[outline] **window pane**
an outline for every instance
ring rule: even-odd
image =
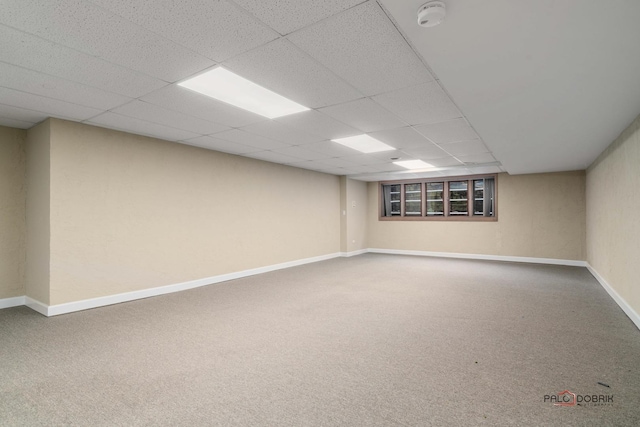
[[[421,215],[421,208],[422,204],[421,193],[421,183],[415,184],[405,184],[405,215],[409,216],[410,215],[412,216]]]
[[[444,205],[443,201],[427,201],[427,215],[430,216],[440,216],[444,215]]]
[[[468,215],[468,181],[450,181],[449,184],[449,214],[453,216],[456,215]]]
[[[392,185],[383,185],[383,216],[400,216],[400,201],[401,189],[399,184],[394,184]]]
[[[484,205],[484,182],[483,178],[478,180],[474,180],[474,200],[473,207],[474,205],[474,210],[473,214],[482,216],[484,213],[483,207]]]
[[[426,184],[427,216],[433,216],[444,215],[443,191],[444,187],[444,182],[430,182]]]
[[[483,200],[479,200],[478,199],[474,200],[474,215],[478,215],[482,216],[483,214]]]

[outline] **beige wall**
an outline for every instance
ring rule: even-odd
[[[639,219],[640,204],[640,116],[599,156],[587,171],[586,187],[587,201],[587,261],[636,312],[640,314],[640,223]]]
[[[25,145],[26,131],[0,126],[0,299],[24,295],[25,255],[26,246],[25,241],[25,208],[26,204],[25,177]]]
[[[369,207],[368,204],[367,183],[350,179],[345,176],[340,176],[340,208],[341,212],[340,231],[341,241],[340,248],[341,252],[345,253],[357,251],[368,248],[367,227],[367,222],[368,218],[367,211]]]
[[[26,156],[27,171],[26,175],[27,191],[26,204],[27,246],[26,257],[25,294],[29,297],[48,305],[50,298],[49,282],[50,278],[50,121],[48,120],[30,129],[27,133]]]
[[[347,227],[346,240],[347,252],[352,252],[368,248],[367,224],[368,222],[368,202],[367,183],[362,181],[346,179],[347,197],[346,203],[347,219]]]
[[[369,221],[368,231],[369,247],[374,248],[512,256],[547,258],[571,260],[585,260],[585,173],[575,172],[517,175],[499,174],[497,184],[498,222],[428,221],[378,221],[379,206],[378,183],[369,183]]]
[[[340,186],[338,177],[76,123],[53,119],[51,123],[51,305],[171,284],[295,260],[335,253],[340,250]]]

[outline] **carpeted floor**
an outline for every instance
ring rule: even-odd
[[[0,310],[0,425],[5,426],[206,426],[304,426],[555,425],[640,426],[640,332],[584,268],[368,254],[356,257],[335,259],[173,294],[49,318],[23,307]],[[555,395],[565,389],[577,394],[581,405],[562,407],[545,400],[545,395]],[[592,394],[611,401],[594,405]]]

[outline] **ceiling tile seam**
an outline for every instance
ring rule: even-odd
[[[297,32],[307,28],[311,27],[331,18],[361,5],[371,0],[364,0],[359,3],[352,6],[339,12],[332,14],[312,23],[300,28],[285,34],[281,33],[266,23],[256,16],[251,13],[250,11],[246,10],[241,6],[237,4],[234,0],[227,0],[228,2],[233,4],[248,14],[255,19],[259,21],[272,30],[284,37],[291,35]]]
[[[292,144],[286,141],[269,137],[265,137],[265,136],[253,131],[237,128],[237,129],[257,136],[262,137],[278,142],[285,143],[293,147],[295,146],[296,147],[304,145],[309,143],[310,142],[304,143],[298,143]],[[293,131],[301,132],[301,131],[291,126],[284,123],[279,122],[275,122]],[[320,139],[316,141],[312,141],[311,143],[316,142],[320,142],[324,141],[324,139]],[[309,134],[307,135],[311,136],[313,135]]]
[[[66,81],[78,86],[82,86],[96,90],[106,93],[115,95],[127,98],[129,102],[134,99],[138,99],[132,97],[98,87],[82,83],[63,77],[61,77],[25,67],[0,60],[0,63],[6,64],[10,66],[33,72],[54,78]],[[86,107],[91,108],[95,108],[88,105],[76,103],[57,98],[53,98],[35,93],[16,89],[0,85],[0,87],[5,87],[5,88],[39,96],[60,101],[68,102],[68,103]]]
[[[51,115],[51,113],[31,108],[18,107],[18,106],[7,104],[0,102],[0,106],[5,106],[14,109],[18,110],[22,110],[26,112],[31,112],[46,116],[47,117],[52,117],[77,122],[78,120],[65,115],[59,114],[55,115]],[[8,119],[21,121],[26,122],[31,122],[28,120],[18,119],[5,116],[1,116]],[[91,108],[91,107],[82,106],[82,107]]]
[[[437,81],[440,80],[436,74],[429,65],[428,63],[422,56],[411,42],[405,35],[390,12],[381,4],[380,0],[375,1],[387,17],[393,26],[414,53],[427,69],[433,78]]]
[[[361,93],[363,97],[369,97],[376,96],[400,90],[406,88],[423,84],[430,82],[425,82],[398,87],[387,91],[377,92],[375,94],[367,95],[354,86],[310,54],[301,48],[293,42],[289,40],[297,49],[329,71],[339,79],[349,86],[353,88],[356,92]],[[430,69],[419,55],[417,57],[431,77],[436,81],[435,77],[431,73]],[[342,13],[355,7],[361,6],[363,4],[369,2],[367,1],[341,12]],[[316,25],[317,23],[300,29],[296,31],[301,31]],[[410,44],[409,47],[412,53],[416,54],[416,52]],[[295,33],[293,32],[287,35],[287,40],[289,36]],[[340,104],[325,105],[327,107]],[[332,17],[338,16],[340,14],[334,14]],[[406,38],[401,34],[402,38],[406,41]]]
[[[445,93],[449,99],[462,115],[462,116],[469,125],[480,138],[484,142],[481,136],[471,124],[462,110],[453,98],[449,92],[444,86],[440,79],[430,66],[423,56],[418,51],[408,38],[404,34],[393,17],[385,7],[381,4],[379,0],[375,0],[384,12],[398,32],[403,38],[414,53],[429,71],[436,82]]]
[[[0,115],[0,120],[10,120],[14,122],[20,122],[26,125],[30,125],[29,128],[37,124],[38,122],[27,121],[23,120]],[[6,126],[4,125],[0,125],[1,126]]]
[[[123,107],[132,103],[136,101],[141,102],[154,107],[165,110],[169,112],[178,113],[182,115],[193,119],[198,120],[212,124],[229,128],[206,134],[201,134],[204,136],[208,136],[238,128],[233,127],[217,122],[209,120],[199,117],[174,109],[169,108],[162,106],[143,100],[139,98],[135,98],[121,105],[113,107],[108,110],[103,111],[106,112],[112,112],[127,117],[138,118],[113,111],[115,109]],[[195,133],[192,129],[183,129],[177,128],[175,129],[183,130]],[[145,120],[145,121],[166,126],[164,123],[152,122]],[[173,84],[169,84],[161,88],[156,90],[160,90],[167,87]],[[142,97],[144,97],[156,91],[152,91]]]
[[[65,100],[48,96],[42,95],[35,93],[0,85],[0,88],[8,89],[9,90],[22,93],[56,101],[61,102],[68,104],[77,106],[101,111],[101,113],[108,110],[104,110],[95,107]],[[124,105],[129,102],[133,100],[133,98],[129,98],[129,99]],[[91,87],[98,90],[102,90],[91,86],[84,86]],[[42,112],[42,111],[33,110],[33,111]],[[9,104],[4,104],[0,102],[0,104],[7,105]],[[21,108],[25,109],[26,108],[20,107],[15,108]],[[125,95],[115,94],[121,96]],[[0,62],[5,63],[1,61],[0,61]]]
[[[447,156],[454,158],[455,160],[460,162],[464,164],[464,162],[459,159],[446,150],[440,145],[435,142],[431,139],[419,131],[416,127],[421,125],[412,126],[414,125],[410,126],[413,130],[422,136],[434,145],[443,151],[449,155]],[[458,120],[458,118],[450,120],[448,120],[434,123],[434,124],[441,123],[445,123],[449,121]],[[463,141],[458,141],[461,142],[465,142]],[[480,141],[482,142],[481,138]],[[447,157],[442,157],[445,158]]]
[[[489,149],[490,147],[486,144],[484,140],[480,134],[470,122],[462,110],[455,101],[448,91],[444,86],[440,80],[436,81],[440,87],[451,101],[453,104],[462,115],[462,117],[469,126],[478,136],[481,142]]]
[[[49,43],[57,45],[69,50],[73,51],[102,62],[107,63],[132,73],[167,83],[173,83],[160,77],[154,76],[141,71],[130,68],[121,64],[110,61],[102,57],[100,57],[64,44],[48,39],[21,29],[4,24],[0,24],[0,25],[30,36],[34,37]],[[22,68],[29,69],[36,72],[41,72],[41,71],[32,69],[25,67],[20,67]],[[114,92],[114,93],[125,96],[127,95]],[[55,77],[64,78],[58,76],[52,75]],[[10,64],[16,66],[15,64]]]
[[[223,61],[217,65],[228,66],[227,63],[245,54],[247,54],[283,39],[292,45],[294,49],[295,49],[321,68],[325,70],[337,79],[347,86],[351,88],[356,92],[362,96],[359,99],[367,97],[366,95],[339,75],[319,61],[307,52],[291,41],[289,40],[288,36],[294,33],[290,33],[285,36],[281,36],[248,50],[233,56]],[[315,110],[319,108],[324,108],[341,104],[341,103],[325,105],[321,106],[323,107],[311,108]],[[307,28],[315,24],[301,28],[300,30]],[[337,14],[331,15],[336,16]]]
[[[410,123],[406,121],[390,110],[379,103],[374,99],[373,100],[373,96],[368,96],[367,98],[374,102],[377,106],[381,108],[392,116],[396,118],[401,122],[405,124],[406,126],[397,127],[399,128],[410,127],[411,125]],[[389,130],[387,129],[381,129],[384,130]],[[395,128],[390,128],[393,129],[397,129]]]
[[[83,0],[90,3],[96,7],[111,15],[116,16],[124,20],[142,30],[149,33],[159,37],[196,55],[202,58],[204,58],[217,64],[223,61],[208,57],[190,47],[185,45],[162,34],[151,30],[141,25],[136,23],[125,17],[101,6],[97,4],[90,0]],[[180,79],[173,81],[169,81],[169,83],[174,83],[178,81],[184,79]],[[212,68],[214,66],[210,66],[204,69]],[[162,79],[163,81],[167,80]]]
[[[210,136],[207,134],[202,134],[191,129],[185,129],[179,128],[165,124],[158,123],[143,119],[123,114],[111,110],[106,110],[88,119],[82,120],[81,123],[89,123],[89,121],[94,119],[104,114],[108,113],[113,114],[124,117],[143,122],[153,125],[159,126],[185,132],[190,132],[194,134],[198,135],[198,137],[205,136]],[[117,106],[113,108],[118,108]],[[122,104],[127,105],[128,104]],[[155,137],[161,139],[161,138]]]
[[[477,164],[470,164],[459,159],[458,156],[452,154],[443,147],[442,145],[436,144],[440,149],[450,155],[450,157],[454,158],[455,159],[464,165],[473,166],[477,166]],[[485,147],[485,148],[489,149],[484,142],[480,139],[475,139],[471,140],[465,140],[447,143],[444,144],[454,144],[473,141],[480,141]],[[493,153],[490,150],[486,153],[490,154],[495,157]],[[465,154],[468,155],[473,155],[471,154]]]
[[[430,159],[433,160],[438,160],[450,158],[452,157],[455,158],[455,156],[454,156],[443,149],[440,149],[447,155],[440,157],[434,157]],[[416,159],[420,157],[420,156],[413,155],[406,151],[404,151],[408,149],[397,149],[400,153],[412,158]],[[427,162],[428,164],[428,160],[424,160]],[[459,161],[460,160],[456,158],[456,160],[458,160]],[[409,150],[411,149],[410,147]]]

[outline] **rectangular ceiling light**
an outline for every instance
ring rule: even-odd
[[[406,161],[402,161],[392,162],[395,164],[402,167],[409,169],[422,169],[431,168],[434,166],[421,160],[408,160]]]
[[[335,142],[364,153],[371,153],[384,151],[395,150],[395,148],[384,143],[365,134],[345,138],[331,139]]]
[[[284,97],[244,78],[222,67],[218,67],[180,83],[178,85],[235,106],[272,119],[308,110],[308,108]]]

